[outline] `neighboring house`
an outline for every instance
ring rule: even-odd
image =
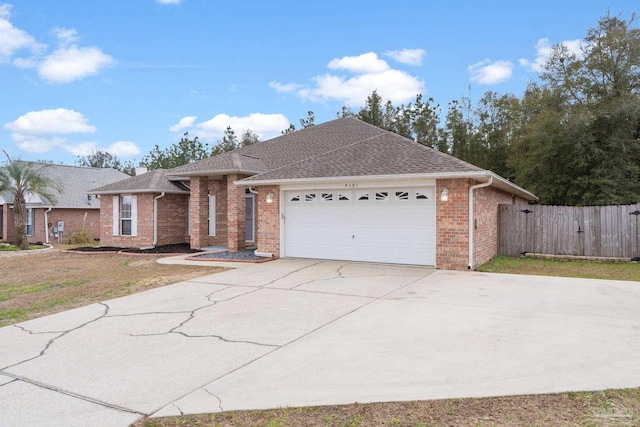
[[[74,232],[83,229],[89,231],[94,239],[100,238],[100,202],[93,196],[87,193],[92,188],[128,178],[130,176],[114,169],[106,169],[28,162],[35,171],[55,182],[60,187],[60,193],[52,189],[53,196],[57,199],[53,202],[42,196],[35,194],[30,194],[26,196],[27,208],[27,235],[30,243],[43,242],[47,243],[61,241]],[[0,239],[12,243],[16,237],[13,213],[13,194],[4,192],[0,197]],[[59,221],[63,227],[61,232],[57,229]]]
[[[190,191],[189,206],[179,207],[179,200],[172,202],[172,215],[163,215],[159,207],[154,210],[151,201],[164,194],[159,203],[170,194],[151,182],[143,189],[136,181],[143,176],[92,191],[103,197],[101,244],[146,245],[186,241],[188,234],[191,247],[198,249],[213,245],[226,245],[231,252],[254,246],[259,255],[426,265],[449,269],[470,269],[487,261],[497,253],[498,204],[526,203],[537,199],[534,195],[497,175],[393,133],[352,118],[342,118],[162,172],[162,187],[188,181]],[[128,226],[129,216],[137,227]]]

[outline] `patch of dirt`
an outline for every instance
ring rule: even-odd
[[[595,392],[565,393],[559,394],[515,396],[474,399],[456,399],[403,402],[391,402],[314,407],[289,408],[255,411],[239,411],[214,414],[147,419],[135,423],[133,427],[205,426],[209,427],[246,426],[307,426],[311,427],[344,426],[374,427],[381,426],[415,427],[422,426],[477,426],[484,427],[529,426],[552,427],[587,426],[640,426],[640,389],[626,389]]]
[[[47,251],[29,254],[20,257],[0,258],[0,327],[109,299],[131,294],[142,291],[219,272],[226,269],[209,266],[165,265],[155,262],[163,255],[151,255],[143,257],[133,257],[114,253],[96,254],[62,252],[58,247]]]

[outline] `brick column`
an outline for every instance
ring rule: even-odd
[[[268,253],[273,253],[277,259],[280,255],[280,211],[279,190],[279,186],[261,186],[257,188],[257,203],[258,219],[256,225],[257,247],[259,252]],[[268,193],[273,193],[274,198],[272,203],[266,203],[266,197]]]
[[[233,183],[245,177],[237,174],[227,175],[227,245],[229,251],[235,251],[244,250],[246,237],[245,230],[246,225],[245,220],[245,211],[246,205],[245,187],[236,185]]]
[[[436,181],[436,267],[441,269],[466,270],[468,265],[468,244],[469,240],[468,231],[468,199],[469,179],[444,179]],[[448,191],[448,202],[440,201],[440,194],[445,187]]]
[[[191,223],[190,242],[191,248],[200,249],[208,245],[208,177],[204,176],[191,177],[190,186],[191,190],[190,207],[190,217]]]

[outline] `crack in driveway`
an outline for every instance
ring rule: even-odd
[[[105,317],[108,313],[110,308],[107,304],[100,302],[99,305],[101,305],[105,308],[104,313],[95,318],[70,329],[59,332],[60,331],[47,331],[38,333],[29,330],[23,326],[13,325],[24,332],[34,335],[48,333],[54,333],[59,334],[48,341],[38,355],[23,360],[14,364],[0,368],[0,373],[5,373],[5,370],[25,363],[36,359],[42,357],[53,344],[59,339],[72,332],[80,329]]]

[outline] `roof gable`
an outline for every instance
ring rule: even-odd
[[[60,193],[53,191],[56,200],[53,202],[41,196],[41,202],[33,203],[39,206],[50,206],[58,208],[99,208],[99,201],[94,198],[90,200],[87,196],[91,188],[108,184],[128,178],[129,175],[111,168],[96,168],[51,164],[32,162],[24,162],[29,164],[33,170],[55,182],[60,188]],[[13,195],[9,193],[4,193],[3,197],[7,203],[13,203]]]
[[[178,181],[172,180],[168,174],[168,170],[163,169],[152,170],[152,171],[104,186],[91,189],[91,194],[113,194],[132,193],[159,192],[183,194],[189,194],[189,189]]]

